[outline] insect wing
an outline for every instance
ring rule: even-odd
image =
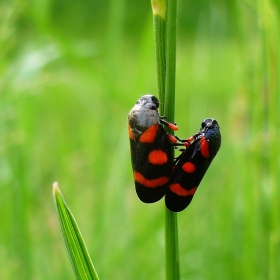
[[[163,127],[159,124],[155,124],[142,133],[138,140],[132,139],[130,137],[132,167],[135,184],[136,192],[141,201],[147,203],[152,203],[161,199],[165,194],[167,190],[173,162],[172,151],[168,135]]]
[[[170,185],[165,197],[165,202],[168,209],[174,212],[179,212],[185,209],[190,203],[202,179],[219,149],[221,144],[221,137],[218,124],[215,120],[211,120],[214,121],[214,126],[200,133],[196,134],[196,139],[191,144],[179,157],[170,177]]]

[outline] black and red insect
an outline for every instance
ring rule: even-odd
[[[220,128],[216,120],[207,117],[202,123],[200,131],[185,141],[186,145],[186,149],[182,153],[175,161],[175,165],[170,177],[169,186],[165,198],[166,207],[171,211],[175,212],[179,212],[185,209],[190,203],[202,179],[219,149],[221,144],[221,139]]]
[[[151,203],[158,201],[164,196],[168,188],[169,180],[173,165],[173,157],[171,141],[176,143],[176,139],[167,133],[161,124],[167,125],[171,130],[177,130],[177,126],[175,124],[167,122],[164,117],[159,116],[158,109],[159,105],[159,101],[154,95],[143,95],[137,102],[128,115],[128,128],[131,150],[131,157],[134,181],[137,195],[142,202]]]

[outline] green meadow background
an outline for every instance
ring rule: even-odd
[[[165,278],[164,223],[164,201],[149,205],[142,204],[135,194],[130,162],[130,155],[127,131],[127,114],[140,96],[147,93],[157,94],[157,88],[152,16],[150,1],[46,0],[5,0],[0,3],[0,252],[0,279],[75,279],[60,228],[52,197],[52,182],[57,181],[79,225],[100,279],[156,280]],[[179,126],[178,137],[185,138],[197,132],[203,119],[210,117],[217,119],[221,127],[222,139],[221,149],[203,180],[190,206],[178,215],[181,279],[211,280],[238,279],[251,280],[280,279],[280,131],[280,2],[276,0],[232,0],[194,1],[178,0],[176,111],[175,120]]]

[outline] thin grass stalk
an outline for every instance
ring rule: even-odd
[[[269,59],[270,77],[271,96],[269,113],[270,132],[271,136],[270,151],[270,172],[273,178],[272,182],[271,203],[271,209],[269,249],[269,279],[280,279],[280,273],[279,269],[280,265],[280,227],[279,218],[280,206],[279,208],[280,194],[279,188],[280,182],[279,173],[280,151],[279,144],[280,134],[279,130],[280,124],[280,106],[279,102],[280,90],[280,42],[279,38],[280,26],[279,27],[280,22],[275,7],[270,7],[271,12],[269,16],[271,24],[269,35]]]
[[[175,113],[175,86],[176,64],[176,32],[177,10],[177,0],[167,0],[166,23],[166,77],[165,88],[164,111],[164,115],[167,116],[168,120],[173,122]],[[179,257],[179,245],[178,236],[177,213],[170,212],[166,207],[165,212],[165,234],[166,256],[166,280],[180,280]]]
[[[164,113],[167,117],[169,121],[174,121],[175,109],[175,86],[176,64],[176,32],[177,10],[177,0],[167,0],[166,23],[166,61],[165,94]]]
[[[176,52],[176,24],[177,0],[161,0],[152,0],[152,7],[154,18],[155,42],[157,69],[158,87],[159,97],[161,101],[160,114],[166,116],[168,120],[172,122],[174,121],[175,106],[175,86]],[[177,214],[172,212],[165,208],[165,235],[166,257],[166,280],[180,280],[179,266],[178,235],[177,218]]]
[[[268,106],[267,110],[268,114],[267,122],[269,137],[269,169],[268,171],[271,177],[270,184],[270,198],[269,202],[270,222],[268,246],[268,262],[269,266],[268,273],[268,279],[279,279],[280,277],[279,267],[280,263],[279,259],[280,241],[279,232],[280,230],[278,214],[280,210],[279,205],[280,195],[279,188],[279,169],[278,171],[279,155],[280,152],[278,143],[279,139],[279,117],[280,119],[278,98],[279,96],[279,91],[277,93],[277,88],[279,89],[279,75],[277,80],[277,77],[279,64],[279,41],[278,39],[279,33],[276,10],[272,3],[264,0],[264,10],[258,10],[262,15],[264,24],[263,33],[263,47],[265,56],[264,69],[263,69],[266,76],[268,99]]]
[[[165,22],[166,8],[166,1],[156,0],[151,0],[153,15],[154,28],[155,46],[156,59],[157,73],[158,88],[158,92],[159,100],[163,101],[165,98],[165,84],[166,68],[165,45],[165,28],[166,20]],[[160,106],[160,114],[163,115],[164,113],[164,106]]]
[[[267,96],[266,123],[268,140],[268,172],[270,179],[265,183],[270,184],[266,187],[271,190],[268,203],[269,226],[266,230],[267,234],[268,252],[268,263],[266,277],[269,279],[280,279],[280,273],[279,268],[280,262],[280,235],[279,237],[280,227],[278,214],[280,210],[279,203],[280,198],[279,185],[279,174],[278,167],[280,150],[278,143],[280,135],[279,131],[280,119],[279,109],[280,111],[279,96],[280,92],[279,71],[280,64],[279,51],[279,20],[277,20],[277,11],[275,6],[270,1],[264,0],[260,0],[258,7],[258,15],[261,23],[262,41],[263,61],[262,66],[264,87]]]

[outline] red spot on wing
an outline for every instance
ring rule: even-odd
[[[156,125],[153,125],[144,131],[140,137],[139,140],[142,143],[153,143],[156,137],[158,130],[158,124],[154,124]]]
[[[197,187],[195,187],[189,190],[184,189],[179,183],[175,183],[170,185],[170,190],[174,193],[180,196],[185,196],[194,195],[194,194],[196,191]]]
[[[164,176],[156,179],[152,179],[150,180],[145,178],[141,173],[134,171],[134,180],[140,184],[144,186],[149,188],[153,188],[161,186],[167,184],[169,180],[169,178]]]
[[[129,137],[132,141],[134,138],[134,136],[131,128],[128,124],[128,129]]]
[[[204,158],[208,158],[210,156],[209,145],[209,144],[206,138],[204,136],[202,139],[201,137],[200,144],[200,150],[201,154]]]
[[[168,158],[166,152],[165,152],[161,150],[154,150],[151,152],[150,153],[148,157],[149,162],[155,165],[161,165],[165,164],[168,160]]]
[[[188,173],[192,173],[196,170],[196,166],[192,163],[190,162],[186,162],[186,163],[182,165],[182,169],[186,172]]]

